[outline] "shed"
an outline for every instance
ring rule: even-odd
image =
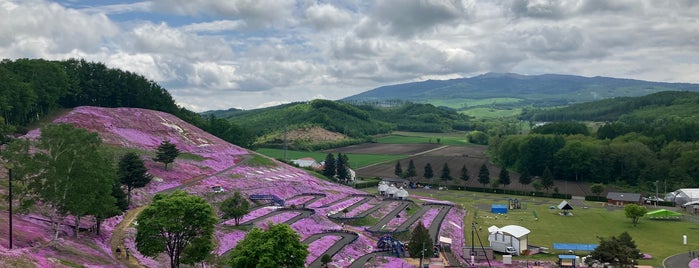
[[[629,193],[613,192],[609,192],[607,195],[607,202],[609,205],[624,206],[628,204],[642,204],[642,198],[641,194],[637,193]]]
[[[396,193],[398,192],[398,188],[394,185],[392,184],[387,188],[386,193],[388,197],[396,197]]]
[[[299,159],[291,160],[292,163],[299,166],[299,167],[306,168],[316,169],[317,170],[322,169],[322,165],[318,162],[312,158],[303,158]]]
[[[685,188],[674,191],[670,194],[668,194],[674,196],[674,200],[675,204],[680,205],[682,205],[689,202],[695,201],[699,201],[699,188]]]
[[[378,186],[378,191],[380,195],[384,195],[388,194],[385,192],[387,191],[389,186],[388,185],[385,181],[381,181]]]
[[[558,209],[563,210],[562,215],[568,216],[572,216],[572,213],[569,211],[574,209],[573,208],[567,201],[563,200],[557,207]]]
[[[516,225],[508,225],[501,228],[494,226],[488,227],[489,235],[488,240],[489,240],[491,248],[498,248],[513,247],[516,251],[515,255],[520,255],[523,250],[528,249],[528,235],[530,232],[530,230],[524,227]]]
[[[506,204],[495,204],[491,205],[491,213],[496,213],[503,214],[507,213],[508,209]]]

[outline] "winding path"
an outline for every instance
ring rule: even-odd
[[[390,212],[374,225],[366,229],[368,230],[368,231],[373,233],[377,232],[381,232],[384,226],[394,218],[403,210],[408,206],[415,202],[406,200],[402,200],[400,201],[393,201],[395,202],[399,202],[399,205]]]
[[[255,223],[274,216],[278,214],[286,213],[299,212],[299,214],[283,222],[284,224],[291,225],[297,221],[315,214],[315,211],[311,209],[279,209],[281,210],[276,210],[264,215],[247,221],[239,224],[242,225],[251,225]]]
[[[310,236],[302,242],[305,244],[310,244],[315,241],[325,236],[339,236],[342,238],[336,242],[325,251],[318,256],[308,267],[316,268],[322,267],[321,258],[323,255],[327,254],[332,257],[347,245],[355,241],[359,236],[357,233],[342,231],[336,231],[332,232],[327,232],[315,234]]]

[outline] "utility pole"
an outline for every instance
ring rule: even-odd
[[[472,222],[472,236],[471,243],[472,241],[471,252],[471,265],[474,265],[475,263],[475,239],[474,241],[475,233],[475,222]]]
[[[287,161],[287,126],[285,123],[284,127],[283,138],[283,160],[286,161]]]
[[[12,169],[10,168],[8,169],[9,183],[9,195],[8,199],[9,209],[9,249],[13,248],[13,219],[12,192]]]
[[[657,207],[659,198],[658,195],[658,186],[659,182],[657,179],[655,183],[656,189],[655,204],[656,208]]]

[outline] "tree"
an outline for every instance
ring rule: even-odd
[[[590,191],[596,195],[597,196],[599,196],[604,190],[604,184],[598,183],[596,184],[592,184],[590,187]]]
[[[447,162],[445,162],[442,168],[442,169],[441,173],[440,178],[444,180],[451,180],[452,178],[450,173],[450,169]]]
[[[409,243],[408,252],[412,258],[420,258],[426,256],[429,258],[433,255],[433,241],[430,237],[428,229],[420,221],[413,231],[410,238]],[[424,255],[423,255],[423,248],[424,250]]]
[[[153,157],[153,161],[164,163],[167,170],[168,164],[173,163],[175,159],[179,156],[180,152],[177,148],[175,144],[170,143],[170,141],[165,140],[158,146],[155,159]]]
[[[640,218],[644,216],[647,212],[647,209],[643,206],[642,206],[635,204],[629,204],[624,207],[626,218],[631,218],[633,223],[634,227],[636,226]]]
[[[182,191],[176,191],[169,194],[158,194],[154,196],[152,203],[141,212],[137,219],[136,247],[144,255],[153,257],[165,250],[170,258],[170,267],[179,267],[180,263],[192,264],[201,261],[208,256],[213,248],[212,242],[214,226],[217,222],[212,206],[202,198]]]
[[[412,159],[409,162],[408,168],[407,170],[406,177],[411,178],[417,176],[416,169],[416,168]]]
[[[397,161],[394,169],[394,174],[399,177],[402,177],[403,175],[403,171],[401,166],[400,161]]]
[[[633,267],[633,265],[641,255],[630,235],[626,231],[617,237],[604,238],[598,237],[600,241],[599,245],[591,252],[591,258],[587,259],[591,261],[596,260],[605,263],[610,263],[616,267],[618,266],[623,267]]]
[[[532,183],[533,178],[532,177],[527,170],[524,170],[520,175],[519,179],[518,180],[521,185],[522,185],[523,189],[524,189],[525,186],[531,183]]]
[[[468,181],[470,178],[469,173],[468,175],[468,170],[465,164],[464,164],[461,169],[460,173],[460,177],[459,178],[464,181]]]
[[[326,254],[324,254],[321,258],[321,262],[324,267],[327,267],[328,263],[332,262],[332,259],[330,255]]]
[[[13,199],[17,200],[21,209],[26,209],[32,206],[35,202],[34,197],[35,193],[29,188],[34,174],[38,173],[39,167],[30,152],[31,146],[29,140],[23,139],[14,139],[7,143],[2,151],[0,151],[0,154],[5,162],[6,167],[11,167],[13,174],[13,184],[12,182]]]
[[[76,229],[79,225],[81,217],[95,212],[94,208],[107,209],[115,204],[115,199],[110,195],[115,173],[113,164],[108,158],[101,155],[98,150],[102,142],[96,133],[74,127],[68,124],[57,124],[42,128],[35,156],[31,165],[42,166],[41,172],[32,178],[30,187],[38,196],[49,213],[54,233],[54,242],[58,237],[62,217],[70,214],[75,216]]]
[[[486,185],[488,185],[490,182],[490,173],[485,163],[480,167],[480,168],[478,176],[478,182],[482,184],[485,191]]]
[[[553,175],[551,171],[547,166],[544,170],[541,180],[541,184],[546,191],[548,192],[548,191],[554,184]]]
[[[532,184],[535,190],[535,191],[539,192],[544,188],[542,184],[541,179],[537,179],[535,180],[534,180]]]
[[[500,173],[499,176],[499,183],[503,185],[503,187],[505,187],[511,183],[511,181],[508,170],[506,168],[502,168]]]
[[[424,172],[423,175],[426,179],[430,179],[434,177],[434,175],[432,167],[430,163],[427,163],[424,168]]]
[[[258,228],[254,228],[241,240],[236,245],[233,249],[230,255],[229,265],[232,267],[252,268],[253,267],[267,268],[280,267],[304,267],[307,256],[309,254],[308,245],[301,242],[300,235],[287,225],[283,224],[271,225],[267,231]]]
[[[341,182],[345,182],[349,181],[350,177],[350,174],[348,164],[348,159],[346,155],[347,154],[344,154],[338,153],[337,162],[337,176],[339,181]]]
[[[222,213],[222,219],[234,219],[235,225],[239,225],[240,219],[249,212],[250,204],[242,195],[241,193],[236,191],[232,197],[226,199],[220,204],[219,209]]]
[[[326,156],[324,163],[323,171],[323,175],[327,177],[328,178],[333,178],[337,173],[336,165],[336,161],[334,156],[332,153],[328,153]]]
[[[119,162],[118,176],[121,183],[127,187],[127,203],[131,205],[131,193],[133,188],[138,188],[146,186],[152,179],[152,176],[146,172],[148,171],[143,162],[137,154],[133,152],[129,152],[122,156]]]

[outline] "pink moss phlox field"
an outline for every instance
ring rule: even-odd
[[[690,268],[699,268],[699,258],[695,258],[691,260],[688,265],[689,267]]]
[[[422,224],[427,228],[429,228],[432,223],[437,215],[440,211],[440,209],[433,208],[426,211],[421,218]]]
[[[287,206],[291,206],[293,205],[298,207],[305,203],[306,202],[314,198],[314,196],[301,196],[288,200],[285,201],[285,205]]]
[[[325,210],[330,214],[342,213],[341,212],[342,210],[354,204],[363,199],[363,197],[353,197],[338,203],[332,205],[323,209]]]
[[[398,216],[393,218],[387,223],[386,224],[385,229],[390,230],[394,229],[401,225],[408,217],[407,212],[405,209],[400,211],[397,215]]]
[[[308,265],[312,262],[321,257],[321,254],[329,248],[336,242],[342,238],[340,236],[328,235],[329,236],[324,236],[315,241],[311,242],[308,246],[309,253],[306,260],[306,265]]]
[[[161,267],[165,264],[170,263],[166,253],[162,253],[155,258],[148,257],[143,255],[137,251],[135,240],[135,236],[136,232],[135,228],[130,228],[126,230],[126,235],[124,241],[124,245],[126,249],[129,253],[131,258],[136,258],[141,265],[148,267]]]
[[[259,221],[258,221],[253,224],[257,227],[264,228],[270,224],[270,222],[273,224],[277,224],[282,223],[300,214],[298,213],[300,212],[290,211],[288,212],[284,212],[278,213]]]
[[[463,250],[453,250],[456,249],[460,249],[464,247],[464,228],[468,228],[470,230],[471,226],[463,227],[463,219],[465,216],[465,211],[461,208],[454,207],[450,209],[442,223],[440,230],[439,236],[446,237],[452,239],[452,243],[451,248],[454,254],[462,263],[466,263],[466,260],[463,255]]]
[[[292,224],[291,227],[301,236],[301,240],[304,240],[310,236],[314,234],[321,233],[326,230],[338,230],[341,228],[337,224],[324,217],[322,217],[316,214],[310,217],[304,218]]]
[[[375,202],[374,203],[370,202],[365,202],[365,203],[357,207],[356,207],[350,211],[345,215],[342,216],[344,217],[353,217],[379,204]]]
[[[234,248],[237,243],[245,237],[246,232],[239,230],[229,230],[225,231],[219,230],[215,230],[215,236],[218,240],[218,246],[215,250],[215,254],[219,255],[219,256]]]

